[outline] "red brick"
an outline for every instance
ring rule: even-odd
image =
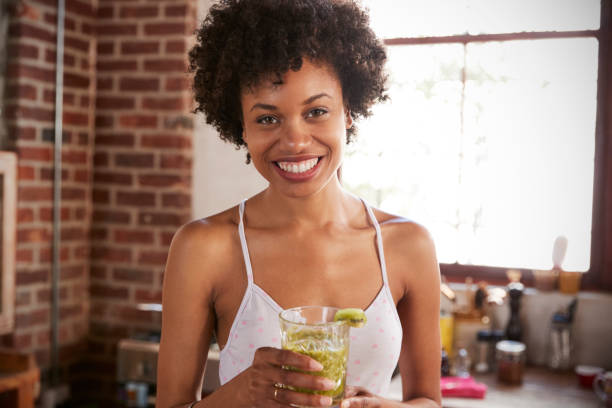
[[[95,119],[95,124],[96,128],[108,128],[113,127],[114,123],[114,117],[110,116],[102,115],[97,115]]]
[[[167,78],[165,82],[165,89],[168,91],[183,91],[191,89],[191,79],[186,76],[184,77],[175,77]]]
[[[56,61],[56,54],[55,50],[51,50],[47,49],[46,51],[45,49],[45,61],[51,64],[55,65]],[[72,67],[75,65],[75,57],[69,53],[65,53],[64,56],[64,62],[65,66]]]
[[[109,42],[98,42],[97,47],[97,54],[102,55],[109,55],[114,53],[114,49],[115,43],[111,41]]]
[[[95,29],[93,25],[85,22],[81,22],[81,33],[89,35],[91,35],[95,33]]]
[[[66,48],[70,49],[71,48],[75,50],[81,51],[85,53],[89,52],[90,41],[83,40],[69,35],[66,35],[64,39]]]
[[[113,279],[119,281],[133,282],[140,283],[144,283],[153,284],[153,275],[151,271],[147,270],[141,270],[121,268],[115,268],[113,271]]]
[[[135,24],[131,23],[126,23],[122,24],[102,24],[97,26],[97,33],[99,37],[110,36],[119,36],[124,35],[129,36],[133,36],[137,34],[137,28]]]
[[[141,138],[141,144],[143,147],[162,148],[187,148],[191,147],[191,142],[190,138],[176,134],[157,134],[155,135],[143,135]]]
[[[89,247],[87,246],[78,246],[80,247],[75,247],[73,250],[73,259],[78,260],[84,260],[89,258]],[[86,241],[85,241],[85,242],[89,243]]]
[[[62,305],[59,310],[61,319],[64,319],[81,315],[83,311],[83,308],[81,304],[74,304],[72,305],[68,305],[64,306]]]
[[[94,189],[92,193],[92,199],[94,203],[99,204],[110,204],[110,194],[108,190],[106,190]]]
[[[124,300],[128,299],[129,293],[128,289],[124,287],[119,287],[101,284],[92,284],[90,287],[90,292],[93,297],[97,297],[111,299],[119,300],[123,299]]]
[[[34,220],[34,211],[30,208],[18,208],[17,213],[17,223],[19,224],[31,222]]]
[[[147,72],[187,72],[187,67],[186,60],[180,59],[157,59],[153,60],[144,60],[144,70]]]
[[[63,227],[61,230],[61,237],[62,241],[66,240],[67,241],[77,241],[85,239],[85,231],[83,227]]]
[[[110,211],[94,210],[92,218],[94,222],[122,224],[128,224],[130,221],[130,214],[125,212],[115,211]]]
[[[167,257],[167,251],[141,251],[139,255],[138,262],[142,264],[153,265],[165,265]]]
[[[64,150],[62,153],[62,161],[69,164],[88,164],[88,159],[87,152],[83,151],[71,150]]]
[[[89,116],[85,113],[80,113],[76,112],[64,111],[63,114],[63,120],[65,125],[83,126],[87,126],[89,121]]]
[[[9,98],[21,99],[32,100],[36,100],[37,96],[37,92],[36,87],[28,84],[16,84],[12,85],[8,85],[6,88],[6,97]]]
[[[80,98],[80,106],[84,108],[89,108],[91,100],[89,96],[85,95],[82,95]]]
[[[154,207],[156,203],[155,195],[154,193],[136,192],[117,192],[116,199],[116,203],[119,205],[123,205],[139,207]]]
[[[122,91],[140,91],[138,92],[149,91],[156,92],[160,90],[160,84],[158,78],[144,78],[128,77],[124,77],[120,79],[119,89]]]
[[[152,231],[142,230],[128,230],[118,229],[114,231],[114,239],[116,243],[137,243],[150,244],[154,242],[154,236]]]
[[[97,145],[114,146],[129,147],[133,147],[135,138],[133,134],[121,133],[116,133],[114,134],[100,134],[95,136],[95,142]]]
[[[158,98],[148,97],[142,99],[142,108],[148,110],[183,110],[184,106],[183,99],[181,98]]]
[[[9,134],[14,134],[17,140],[34,140],[36,137],[36,130],[35,128],[27,127],[23,127],[19,126],[21,127],[9,129]]]
[[[27,187],[19,187],[18,192],[18,200],[23,201],[39,201],[52,200],[53,196],[53,189],[50,187]]]
[[[121,54],[125,55],[144,54],[155,54],[159,53],[159,42],[147,41],[126,41],[121,44]]]
[[[126,185],[132,185],[132,175],[124,173],[117,173],[103,172],[95,171],[94,174],[94,184],[101,183],[113,184]]]
[[[111,4],[110,6],[100,6],[98,9],[98,19],[112,19],[114,15],[114,9]]]
[[[31,263],[33,260],[33,251],[30,249],[17,249],[16,254],[16,262],[20,262]]]
[[[44,41],[51,44],[55,44],[56,36],[54,32],[48,31],[21,21],[16,23],[10,24],[9,29],[9,36],[13,38],[27,38]]]
[[[36,283],[45,283],[48,281],[48,277],[49,273],[45,270],[41,270],[37,271],[21,271],[16,274],[16,284],[21,285],[28,285]]]
[[[187,6],[185,5],[180,5],[178,6],[166,6],[165,11],[165,15],[168,17],[183,17],[187,15]]]
[[[107,272],[105,267],[101,266],[92,266],[90,269],[90,274],[91,278],[95,279],[106,280],[107,278]]]
[[[64,266],[61,268],[60,275],[62,282],[69,280],[75,280],[81,278],[85,276],[85,268],[82,264],[80,265]]]
[[[51,262],[53,257],[52,249],[49,242],[49,246],[40,249],[39,256],[39,262],[44,263]],[[69,249],[66,247],[61,247],[59,255],[60,261],[64,262],[68,261],[69,257]]]
[[[67,87],[83,89],[87,89],[90,84],[90,80],[88,76],[69,73],[64,73],[64,85]]]
[[[167,213],[163,213],[141,212],[139,215],[139,225],[171,226],[175,226],[177,227],[183,224],[184,222],[183,218],[176,214]]]
[[[90,174],[91,174],[89,170],[85,170],[79,169],[81,170],[75,170],[74,173],[74,181],[81,183],[89,183],[90,179]]]
[[[16,294],[15,305],[19,307],[23,306],[27,306],[31,304],[31,294],[29,291],[25,292],[26,291],[21,291],[18,289]]]
[[[54,180],[54,169],[51,167],[48,168],[44,167],[40,169],[40,179],[42,180],[49,181]],[[67,169],[62,169],[61,174],[62,172],[62,180],[68,180],[69,176],[68,171]]]
[[[75,209],[74,214],[74,219],[77,221],[85,221],[85,220],[89,221],[90,217],[89,216],[89,211],[84,207],[79,207]]]
[[[171,169],[191,169],[192,165],[192,158],[184,155],[176,154],[162,154],[161,159],[161,167],[162,169],[166,168]]]
[[[163,207],[171,207],[186,208],[190,208],[191,202],[191,197],[189,194],[173,193],[166,193],[162,195],[162,203]]]
[[[32,166],[20,165],[18,167],[18,180],[34,180],[35,178],[35,170]]]
[[[17,59],[38,59],[39,51],[37,46],[28,44],[19,43],[17,44],[13,44],[9,45],[8,50],[8,55],[10,55]]]
[[[86,197],[86,193],[85,189],[81,188],[69,187],[62,187],[61,196],[62,196],[62,200],[70,201],[79,200],[84,200]]]
[[[125,6],[120,9],[120,18],[140,18],[157,17],[160,9],[156,6]]]
[[[132,254],[131,249],[127,248],[114,248],[98,246],[94,246],[92,249],[92,260],[96,261],[98,260],[102,261],[122,263],[129,262],[132,260]]]
[[[64,25],[65,31],[75,31],[76,27],[76,24],[74,20],[66,16],[64,16]],[[52,26],[55,27],[57,23],[57,13],[53,12],[55,13],[45,13],[44,17],[44,21],[48,23]],[[52,5],[55,6],[57,5]]]
[[[186,35],[186,25],[183,23],[150,23],[144,25],[144,30],[145,34],[149,36],[162,35],[166,36],[169,35]]]
[[[140,185],[145,186],[164,187],[168,187],[186,184],[187,178],[182,176],[161,174],[143,174],[138,177]]]
[[[55,69],[48,69],[30,66],[22,64],[9,64],[7,70],[7,77],[18,78],[22,78],[33,79],[39,81],[47,82],[53,84],[55,83]]]
[[[125,127],[136,128],[156,128],[158,119],[157,116],[151,115],[130,114],[120,116],[119,121],[120,125]]]
[[[90,18],[96,16],[95,10],[93,6],[94,3],[90,1],[66,0],[66,11],[79,15],[83,17],[88,17]]]
[[[17,242],[21,243],[47,242],[51,240],[51,233],[45,228],[29,228],[25,229],[17,229]]]
[[[52,122],[54,119],[54,112],[52,109],[48,109],[33,107],[17,106],[19,107],[9,106],[6,110],[6,114],[8,118],[23,119],[31,119],[37,121],[48,122]]]
[[[117,166],[132,167],[145,168],[149,168],[153,167],[154,163],[154,158],[153,154],[147,153],[142,154],[136,153],[115,153],[115,163]]]
[[[51,300],[51,289],[49,288],[44,288],[42,289],[41,289],[36,292],[37,302],[40,303],[49,303]],[[59,294],[60,299],[63,300],[67,299],[68,295],[68,292],[66,287],[60,287]]]
[[[114,110],[133,109],[135,105],[133,97],[109,96],[100,96],[96,98],[96,108],[106,110]]]
[[[95,168],[96,167],[107,167],[109,162],[109,156],[107,152],[96,152],[93,159]]]
[[[39,220],[45,222],[49,222],[53,220],[53,209],[49,207],[43,207],[39,209]],[[62,221],[66,221],[70,219],[70,212],[68,207],[62,207],[60,210],[60,217]]]
[[[135,301],[139,303],[161,303],[162,299],[162,292],[158,290],[156,291],[150,290],[138,289],[135,293]]]
[[[186,45],[184,41],[180,40],[181,41],[168,41],[166,45],[166,53],[173,54],[171,53],[180,54],[184,54],[186,51]]]
[[[107,78],[98,78],[97,81],[97,89],[98,91],[105,90],[111,90],[113,87],[113,78]]]
[[[137,61],[133,60],[116,60],[112,61],[97,61],[97,69],[102,72],[105,71],[131,71],[129,72],[137,71],[138,66]]]
[[[45,308],[23,313],[17,313],[15,317],[15,325],[16,329],[20,329],[48,323],[50,315],[50,311],[49,308]]]

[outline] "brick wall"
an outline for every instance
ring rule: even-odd
[[[95,373],[86,381],[94,381],[101,394],[112,395],[115,372],[116,344],[119,338],[151,330],[159,330],[160,320],[158,315],[137,310],[136,303],[161,302],[162,276],[169,244],[174,231],[191,217],[191,190],[192,102],[186,56],[195,29],[196,5],[192,0],[153,1],[108,1],[100,1],[97,24],[97,89],[96,102],[91,272],[91,327],[89,343],[92,352],[88,366]]]
[[[52,245],[52,213],[54,117],[55,85],[56,0],[21,0],[11,9],[8,46],[7,86],[5,96],[5,117],[8,127],[8,146],[2,146],[18,153],[18,199],[15,331],[0,338],[2,346],[34,353],[43,369],[49,364],[50,328],[50,294]],[[89,299],[88,288],[90,215],[92,210],[91,199],[92,147],[94,124],[94,41],[92,0],[69,1],[67,3],[65,41],[64,110],[63,181],[61,210],[62,218],[60,310],[61,320],[59,334],[61,346],[60,357],[65,366],[77,359],[88,330]]]

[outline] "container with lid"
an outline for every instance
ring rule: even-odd
[[[496,348],[496,356],[498,381],[509,384],[522,384],[525,360],[525,344],[517,341],[504,340],[497,343]]]

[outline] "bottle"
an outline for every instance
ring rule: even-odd
[[[518,341],[520,342],[522,338],[522,329],[520,319],[520,300],[523,294],[524,289],[524,285],[517,281],[507,285],[510,302],[509,302],[511,313],[506,330],[506,338],[509,340]]]
[[[477,334],[477,348],[476,363],[473,369],[478,373],[487,373],[490,369],[488,359],[490,344],[490,340],[492,335],[491,331],[487,330],[480,330]]]
[[[443,377],[450,376],[450,365],[448,355],[444,347],[442,347],[441,354],[442,358],[441,359],[441,376]]]
[[[455,375],[459,377],[470,377],[470,371],[469,373],[471,362],[468,352],[465,348],[461,348],[458,352],[455,361]]]
[[[571,353],[572,349],[571,326],[578,299],[573,299],[565,312],[557,312],[553,314],[550,330],[550,339],[549,360],[548,364],[550,368],[564,370],[571,368]]]

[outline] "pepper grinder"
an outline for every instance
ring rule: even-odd
[[[522,329],[520,319],[520,302],[524,289],[524,285],[517,281],[509,283],[507,287],[509,298],[509,302],[511,314],[507,325],[505,334],[507,339],[520,342],[522,338]]]

